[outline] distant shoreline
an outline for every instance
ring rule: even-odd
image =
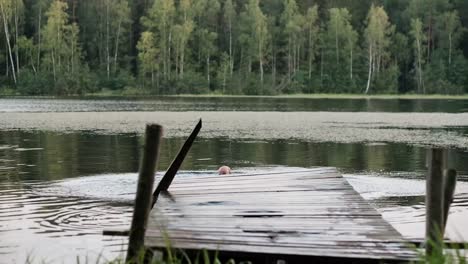
[[[191,94],[169,95],[134,94],[130,95],[127,95],[115,93],[94,93],[90,94],[80,95],[56,96],[48,95],[39,96],[17,95],[4,95],[0,94],[0,99],[102,99],[106,98],[113,99],[146,99],[169,98],[194,98],[192,97],[201,98],[261,98],[284,99],[371,99],[382,100],[389,99],[393,100],[397,99],[408,100],[422,100],[426,99],[439,100],[468,100],[468,94],[458,95],[449,95],[433,94],[429,95],[413,94],[376,94],[372,95],[354,94],[295,94],[273,95],[233,95],[211,94]]]

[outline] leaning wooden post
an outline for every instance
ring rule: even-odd
[[[447,223],[449,211],[453,198],[456,185],[457,178],[457,174],[456,170],[452,169],[449,169],[444,171],[444,214],[443,231],[442,236],[443,234],[444,236]]]
[[[152,194],[154,181],[154,177],[159,156],[159,151],[162,134],[162,126],[155,124],[149,124],[146,126],[145,141],[143,156],[140,165],[139,175],[133,215],[129,237],[129,242],[126,259],[126,263],[129,262],[133,263],[139,255],[144,249],[144,238],[147,226],[147,221],[151,208]]]
[[[432,149],[428,151],[427,161],[428,167],[428,172],[426,180],[426,251],[426,255],[431,255],[434,249],[438,250],[442,250],[442,245],[440,245],[442,239],[440,236],[443,229],[443,221],[444,214],[443,207],[443,173],[444,157],[442,149]]]

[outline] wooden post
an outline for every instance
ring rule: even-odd
[[[443,175],[444,155],[442,149],[430,149],[428,155],[428,172],[426,182],[426,255],[431,255],[434,249],[438,250],[442,250],[442,245],[438,244],[442,242],[441,234],[443,229],[444,216],[443,189]]]
[[[442,236],[443,234],[444,236],[447,223],[448,216],[450,207],[453,200],[453,197],[456,185],[457,177],[457,172],[453,169],[449,169],[444,171],[444,214],[443,231]]]
[[[161,191],[167,191],[175,176],[186,156],[198,134],[202,127],[202,120],[200,119],[190,135],[185,142],[179,151],[177,155],[164,175],[157,186],[153,194],[152,203],[151,207],[153,207],[156,202]]]
[[[155,124],[149,124],[146,126],[145,141],[143,156],[140,165],[139,175],[133,215],[129,237],[129,242],[126,259],[126,263],[131,262],[131,263],[135,262],[144,248],[144,238],[146,230],[149,213],[151,209],[152,193],[156,168],[159,157],[160,142],[162,135],[162,126]]]

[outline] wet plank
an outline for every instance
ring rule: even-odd
[[[145,240],[145,246],[156,248],[164,248],[168,239],[173,247],[191,250],[205,249],[230,252],[290,255],[308,257],[324,257],[395,260],[407,260],[415,257],[414,251],[408,248],[408,244],[392,226],[382,219],[381,215],[364,200],[334,168],[316,168],[302,171],[247,175],[203,176],[180,178],[176,177],[167,194],[162,194],[151,213]]]

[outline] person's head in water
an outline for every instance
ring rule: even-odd
[[[221,175],[226,175],[231,174],[231,168],[227,166],[221,166],[218,170],[218,174]]]

